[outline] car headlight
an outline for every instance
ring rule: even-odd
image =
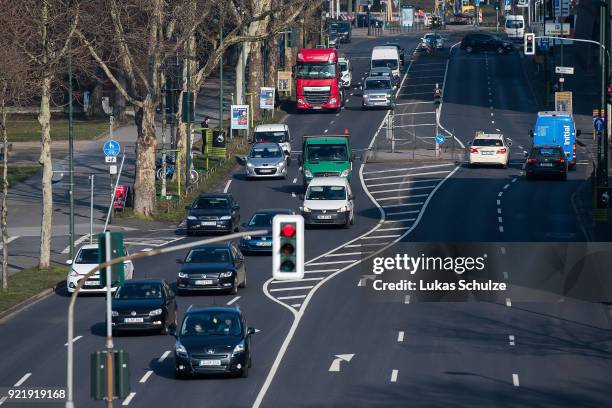
[[[227,272],[223,272],[219,273],[219,277],[222,278],[228,278],[232,276],[234,272],[232,271],[225,271]]]
[[[185,357],[189,356],[188,355],[186,348],[177,340],[175,344],[175,353],[180,356]]]
[[[306,213],[308,213],[312,211],[307,207],[301,207],[301,210]]]
[[[341,177],[348,177],[348,176],[350,172],[350,170],[348,169],[346,169],[341,172]]]
[[[158,316],[162,314],[162,309],[160,308],[150,311],[149,314],[151,316]]]
[[[224,216],[222,216],[221,215],[220,220],[230,220],[232,217],[228,215]]]
[[[342,212],[346,212],[349,211],[349,207],[347,206],[343,206],[341,207],[336,211],[340,213]]]
[[[181,278],[188,278],[188,274],[183,272],[178,272],[178,277]]]
[[[332,104],[337,102],[337,98],[333,97],[335,98],[330,98],[329,103]]]
[[[285,166],[285,161],[281,161],[279,162],[274,166],[279,167],[281,168]]]
[[[304,175],[309,178],[313,177],[312,172],[306,169],[304,171]]]
[[[247,162],[246,165],[247,167],[252,168],[254,167],[253,163],[249,162]]]
[[[69,274],[70,277],[77,277],[79,276],[78,272],[77,272],[73,269],[72,268]]]
[[[235,346],[233,350],[233,354],[235,354],[240,353],[245,351],[245,346],[244,342],[240,342]]]
[[[244,241],[245,240],[250,240],[253,238],[249,235],[246,235],[242,237]]]
[[[193,216],[187,216],[187,220],[197,220],[197,217]]]
[[[116,311],[114,309],[111,313],[112,318],[113,317],[116,317],[120,314]]]
[[[363,99],[367,99],[365,100],[369,99],[369,95],[368,94],[364,94],[363,97]]]

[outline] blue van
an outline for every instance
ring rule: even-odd
[[[576,130],[573,117],[569,112],[555,111],[546,111],[542,112],[538,112],[534,130],[530,130],[530,135],[533,139],[533,146],[559,146],[563,148],[565,154],[570,168],[573,168],[576,164],[576,137],[580,135],[580,130]]]

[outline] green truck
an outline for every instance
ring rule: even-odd
[[[352,166],[354,158],[351,153],[350,142],[350,135],[347,130],[345,134],[337,135],[313,135],[303,136],[302,153],[300,157],[300,164],[302,168],[303,180],[304,188],[315,177],[337,176],[351,178]]]

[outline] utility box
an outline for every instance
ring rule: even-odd
[[[123,242],[123,234],[119,232],[110,232],[111,250],[111,259],[113,259],[125,256]],[[122,286],[124,282],[124,263],[113,264],[111,269],[112,275],[112,279],[111,286],[115,285]],[[106,262],[106,246],[105,233],[100,233],[98,236],[98,260],[100,264]],[[106,269],[99,271],[100,279],[100,286],[106,286]]]
[[[107,382],[106,363],[107,351],[97,351],[91,354],[91,358],[90,392],[91,398],[95,400],[102,400],[106,399],[106,388]],[[115,350],[113,353],[114,357],[113,366],[114,394],[114,398],[124,399],[129,395],[130,391],[129,354],[122,350]]]

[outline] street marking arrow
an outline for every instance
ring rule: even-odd
[[[366,286],[367,280],[373,280],[375,279],[375,275],[362,275],[362,276],[358,283],[358,287],[361,287]]]
[[[340,362],[343,361],[350,362],[354,355],[355,354],[342,354],[340,355],[335,355],[336,358],[332,361],[331,366],[330,364],[329,372],[340,372]]]

